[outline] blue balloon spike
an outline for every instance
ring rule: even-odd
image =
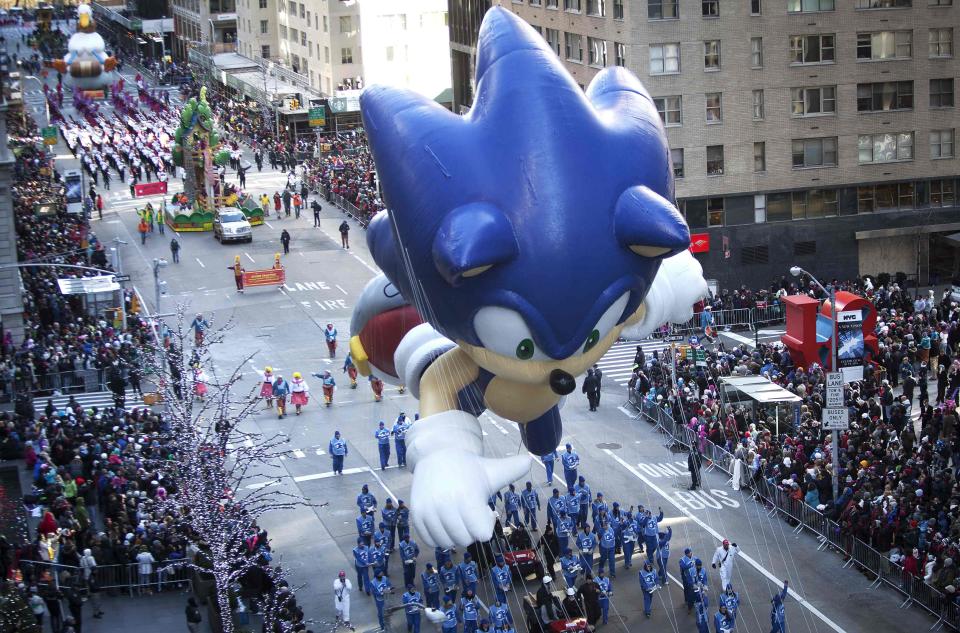
[[[579,352],[605,310],[626,293],[630,294],[619,323],[635,312],[649,289],[663,259],[689,247],[689,230],[675,207],[669,146],[653,101],[641,83],[624,68],[609,68],[599,73],[584,94],[540,35],[511,12],[495,6],[487,13],[480,30],[477,66],[477,92],[474,107],[466,116],[455,115],[425,97],[406,90],[377,86],[368,88],[361,97],[361,110],[389,210],[376,219],[367,236],[377,263],[408,300],[421,300],[428,305],[424,315],[445,337],[482,346],[473,319],[482,307],[500,307],[518,312],[529,329],[537,349],[550,358],[563,359]]]

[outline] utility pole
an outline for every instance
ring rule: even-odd
[[[117,274],[122,276],[122,264],[120,252],[120,246],[128,243],[116,237],[110,241],[114,246],[110,248],[113,255],[113,264]],[[126,315],[125,302],[126,298],[124,290],[121,283],[120,299],[121,323],[121,331],[126,331]]]
[[[154,258],[152,263],[155,291],[155,312],[159,313],[162,290],[166,286],[166,282],[159,279],[159,275],[160,269],[166,267],[168,263],[167,260],[160,258]]]

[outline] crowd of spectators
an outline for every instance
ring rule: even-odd
[[[355,207],[359,222],[365,225],[385,206],[379,194],[373,158],[368,145],[365,133],[361,130],[354,130],[325,139],[320,157],[307,161],[308,180],[312,190],[320,192],[329,201],[336,194]]]
[[[883,280],[865,279],[832,285],[870,298],[877,310],[878,358],[865,366],[863,379],[845,386],[845,401],[852,420],[849,431],[840,433],[839,472],[833,472],[830,433],[822,431],[821,420],[825,402],[825,372],[821,366],[799,367],[780,343],[727,348],[719,341],[707,351],[707,367],[697,367],[692,357],[678,357],[676,387],[671,389],[671,367],[667,358],[638,351],[631,389],[666,408],[689,428],[702,452],[709,441],[744,461],[756,484],[773,486],[838,522],[843,532],[857,537],[905,567],[905,573],[926,580],[945,593],[957,597],[956,564],[960,550],[960,442],[957,401],[960,384],[960,308],[948,292],[912,294],[884,276]],[[798,417],[790,408],[777,415],[772,408],[744,406],[725,402],[719,388],[721,377],[761,375],[800,397]],[[784,279],[773,283],[764,295],[774,297],[803,292],[818,296],[816,288],[789,283]],[[742,289],[719,304],[748,300],[759,295]],[[833,498],[833,477],[839,478],[840,498]]]
[[[23,459],[34,488],[23,500],[35,518],[31,530],[22,525],[20,542],[0,536],[0,570],[40,618],[50,617],[54,631],[79,631],[83,617],[106,618],[99,595],[132,584],[143,594],[173,586],[186,579],[185,562],[190,559],[202,567],[210,567],[207,545],[195,536],[188,521],[169,508],[179,489],[162,466],[176,455],[176,444],[162,415],[147,408],[110,407],[85,409],[72,397],[60,409],[40,395],[44,388],[70,389],[75,373],[92,368],[100,370],[99,382],[129,375],[148,351],[147,326],[134,315],[128,319],[126,332],[106,316],[87,313],[81,296],[63,296],[57,288],[56,277],[99,274],[95,271],[43,267],[23,269],[24,333],[22,341],[4,332],[0,364],[10,380],[5,387],[28,396],[11,412],[0,413],[0,459]],[[21,261],[79,265],[110,270],[104,250],[82,215],[66,214],[63,184],[40,148],[40,133],[30,121],[10,112],[7,119],[11,148],[17,155],[12,193],[15,214],[18,256]],[[281,580],[272,566],[267,532],[255,528],[237,548],[256,560],[240,587],[254,604]],[[280,593],[284,604],[279,616],[303,630],[303,615],[290,591]],[[34,395],[43,412],[34,413]],[[37,204],[49,210],[37,214]]]

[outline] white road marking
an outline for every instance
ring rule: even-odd
[[[732,332],[722,332],[723,335],[745,344],[751,347],[755,346],[754,345],[754,340],[736,333]]]
[[[338,288],[343,294],[347,295],[348,293],[343,287],[338,284],[336,284],[336,288]]]
[[[301,459],[306,457],[305,453],[301,450],[296,448],[293,452],[294,457]]]
[[[244,254],[251,262],[255,263],[255,261],[248,253],[244,252]]]
[[[350,255],[359,262],[365,267],[376,275],[381,273],[380,271],[374,267],[370,265],[364,260],[353,252],[350,252]]]
[[[485,414],[486,419],[491,423],[503,434],[509,434],[509,431],[500,424],[495,420],[488,414]]]
[[[602,449],[605,453],[672,505],[682,514],[698,525],[719,542],[723,539],[722,535],[692,513],[636,469],[609,449]],[[795,600],[837,633],[846,633],[845,630],[802,597],[790,587],[789,593]],[[769,571],[747,554],[741,552],[739,556],[748,564],[777,586],[782,586],[782,580]]]
[[[205,268],[205,266],[202,261],[198,258],[195,258],[199,265],[203,268]]]
[[[269,222],[265,221],[264,220],[264,224],[268,226],[268,227],[272,229],[274,228]]]

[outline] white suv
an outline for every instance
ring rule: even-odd
[[[232,241],[241,241],[252,242],[252,227],[240,209],[232,208],[221,210],[217,215],[214,221],[213,227],[214,237],[222,243]]]

